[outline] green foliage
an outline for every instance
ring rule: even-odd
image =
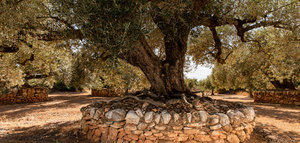
[[[214,89],[214,86],[212,84],[212,78],[213,77],[209,76],[205,79],[201,80],[198,82],[200,90],[206,91],[210,91]]]
[[[73,92],[77,90],[73,87],[71,87],[67,85],[62,81],[57,80],[54,84],[51,90],[51,91],[55,91],[66,92],[73,91]]]
[[[298,15],[297,0],[269,0],[261,1],[245,0],[241,1],[231,0],[214,0],[207,3],[203,1],[203,5],[196,5],[201,1],[183,0],[149,1],[145,0],[138,1],[121,0],[1,0],[0,5],[0,48],[6,46],[15,47],[19,49],[17,53],[0,53],[0,81],[1,87],[9,88],[28,84],[34,86],[39,85],[51,87],[55,81],[60,81],[71,87],[81,88],[97,88],[138,89],[150,86],[141,70],[126,63],[118,58],[130,53],[134,53],[139,49],[147,49],[147,54],[152,54],[157,56],[159,62],[163,63],[167,62],[164,44],[170,40],[166,38],[166,33],[171,33],[175,37],[184,32],[184,28],[190,30],[188,49],[180,52],[187,52],[191,59],[185,61],[187,66],[192,60],[199,64],[210,64],[221,61],[227,61],[223,65],[216,63],[211,80],[199,81],[204,89],[219,88],[234,89],[238,88],[261,89],[270,88],[270,81],[290,79],[295,84],[299,83],[299,60],[298,25],[297,21]],[[199,83],[194,80],[186,80],[188,86],[192,89],[196,89]],[[186,45],[185,39],[174,39],[180,41]],[[28,78],[40,75],[44,78]],[[144,43],[140,41],[141,36],[145,39]],[[237,24],[242,21],[247,21],[241,25]],[[271,25],[273,28],[263,28]],[[175,27],[179,25],[186,28]],[[276,29],[282,28],[287,30]]]
[[[224,65],[219,64],[215,64],[212,77],[213,79],[213,85],[219,89],[240,89],[238,88],[254,90],[261,89],[270,89],[275,88],[270,82],[277,80],[282,82],[285,79],[291,80],[295,85],[299,82],[299,47],[298,49],[299,44],[296,40],[295,36],[292,32],[268,27],[254,32],[251,36],[252,42],[245,45],[234,50],[227,61]]]
[[[59,76],[67,73],[70,69],[70,65],[72,61],[72,57],[70,52],[61,45],[62,47],[57,48],[51,44],[43,43],[36,41],[32,41],[32,47],[25,46],[27,45],[22,46],[18,52],[14,54],[3,54],[0,58],[0,78],[2,82],[5,82],[5,87],[9,88],[17,86],[21,86],[25,83],[32,86],[41,86],[52,87],[55,80],[55,76]],[[36,76],[38,78],[33,78]]]
[[[197,80],[198,79],[185,79],[185,82],[189,89],[193,90],[197,90],[199,88],[199,84]]]

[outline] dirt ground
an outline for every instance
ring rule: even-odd
[[[109,100],[112,98],[106,97],[93,97],[89,96],[89,93],[55,93],[50,95],[50,101],[45,102],[30,104],[0,105],[0,143],[66,143],[87,142],[80,132],[80,121],[81,115],[80,108],[98,100]],[[252,99],[244,95],[219,95],[217,96],[213,96],[214,99],[225,100],[235,102],[242,102],[250,105],[254,107],[257,115],[256,116],[257,125],[255,128],[249,143],[264,143],[269,142],[292,143],[300,142],[300,106],[286,106],[274,104],[254,104]]]

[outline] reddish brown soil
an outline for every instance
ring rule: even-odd
[[[257,125],[254,131],[254,138],[257,138],[256,135],[260,135],[265,141],[267,141],[266,136],[268,135],[262,135],[268,133],[273,136],[277,138],[276,142],[283,143],[296,143],[300,142],[300,106],[284,105],[277,104],[259,103],[254,103],[252,98],[245,95],[218,95],[216,96],[211,96],[212,98],[222,100],[234,102],[241,102],[250,106],[254,107],[256,115],[256,121]],[[255,142],[259,143],[258,141]]]
[[[49,95],[52,100],[45,102],[30,104],[0,105],[0,143],[25,143],[29,142],[46,143],[64,143],[87,142],[85,138],[80,133],[80,121],[81,115],[80,108],[96,101],[113,99],[110,97],[93,97],[89,96],[89,93],[57,93]],[[256,120],[258,123],[252,135],[250,143],[263,143],[268,141],[265,137],[264,130],[267,129],[277,136],[278,136],[278,142],[286,143],[299,141],[300,115],[300,108],[293,106],[284,106],[268,104],[254,104],[252,99],[248,98],[247,96],[227,95],[220,96],[214,96],[213,98],[238,102],[242,102],[249,104],[255,108],[257,115]]]

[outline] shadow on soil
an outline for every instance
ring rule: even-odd
[[[298,133],[289,131],[290,132],[285,132],[272,125],[268,125],[259,123],[258,122],[253,132],[253,134],[257,134],[261,136],[266,141],[272,143],[297,143],[297,140],[298,142],[300,138]]]
[[[255,111],[258,117],[259,116],[263,116],[273,118],[280,120],[283,120],[284,122],[295,123],[299,123],[300,116],[299,112],[285,111],[281,111],[275,108],[265,108],[257,106],[254,106]]]
[[[77,107],[78,105],[82,105],[89,104],[93,102],[109,100],[113,98],[109,97],[92,97],[91,95],[87,95],[87,93],[63,93],[65,94],[58,93],[54,93],[49,96],[49,101],[36,103],[32,103],[7,105],[0,105],[0,116],[1,116],[5,115],[6,119],[13,119],[18,118],[21,116],[19,115],[29,114],[37,110],[53,110],[61,108],[70,107]],[[56,94],[61,94],[57,97]]]
[[[34,126],[26,128],[15,129],[14,131],[15,133],[14,134],[10,134],[2,137],[0,135],[0,143],[84,143],[82,142],[87,143],[88,141],[84,138],[83,134],[81,134],[79,121],[75,121],[77,122],[54,123],[48,124],[44,126]]]

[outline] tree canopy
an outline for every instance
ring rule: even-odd
[[[290,31],[272,28],[271,26],[267,28],[261,29],[259,31],[255,31],[252,38],[251,36],[252,42],[248,44],[233,51],[226,64],[215,64],[215,67],[213,71],[214,82],[216,87],[227,89],[234,89],[245,88],[253,90],[271,89],[275,89],[279,90],[288,89],[294,90],[298,86],[299,80],[299,47],[298,49],[299,44],[297,41],[297,36]]]
[[[134,1],[128,0],[5,0],[0,2],[0,31],[0,50],[6,56],[1,56],[1,60],[8,64],[9,60],[3,60],[9,53],[18,54],[25,47],[35,51],[41,47],[47,51],[62,50],[61,44],[70,51],[62,53],[81,53],[90,58],[85,58],[85,62],[95,62],[100,65],[99,58],[102,62],[108,60],[116,62],[121,60],[139,68],[144,74],[151,85],[151,89],[154,93],[168,98],[181,93],[190,94],[189,89],[185,84],[183,72],[186,62],[186,54],[190,55],[196,63],[210,63],[227,64],[228,59],[235,53],[236,49],[241,49],[257,43],[253,37],[259,37],[259,33],[263,33],[263,27],[273,27],[275,33],[280,33],[281,29],[292,32],[297,38],[298,34],[297,11],[297,0],[267,0],[263,1],[249,0],[200,0],[167,0],[163,1],[157,0],[153,1],[145,0]],[[10,74],[21,75],[24,70],[11,70],[11,73],[1,74],[3,80]],[[41,68],[44,62],[40,61],[37,65],[37,69]],[[32,52],[28,52],[24,56],[30,57]],[[14,64],[15,69],[19,68],[18,64]],[[45,56],[52,52],[44,52]],[[33,43],[43,43],[42,46]],[[91,66],[97,69],[101,66]],[[274,44],[266,46],[272,48]],[[2,68],[5,72],[7,66]],[[250,49],[251,53],[257,52]],[[78,49],[72,49],[77,45]],[[71,57],[66,55],[62,57]],[[282,50],[282,47],[277,49]]]

